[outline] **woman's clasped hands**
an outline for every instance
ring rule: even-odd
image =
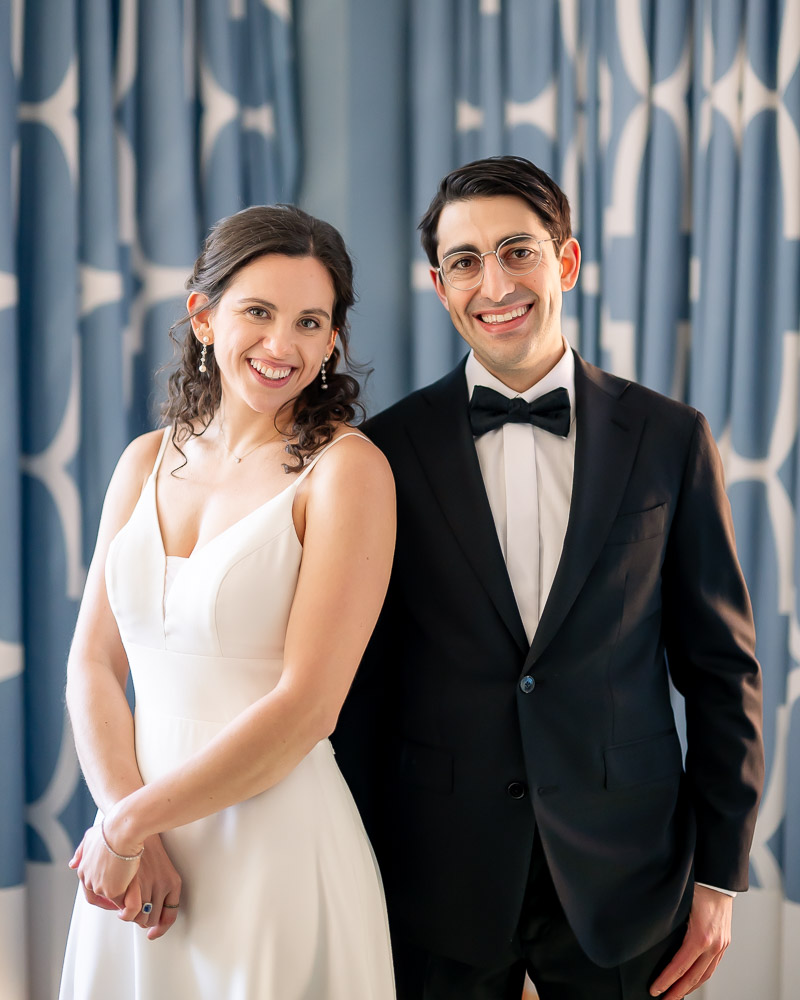
[[[147,931],[147,939],[154,940],[164,935],[176,921],[180,905],[181,879],[169,858],[159,835],[150,835],[141,847],[129,854],[118,852],[114,842],[107,839],[104,829],[104,821],[88,829],[68,865],[76,871],[89,903],[104,909],[116,911],[119,919],[135,922]]]

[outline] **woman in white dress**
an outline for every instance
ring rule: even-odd
[[[347,309],[353,303],[352,265],[338,231],[291,206],[261,206],[225,219],[212,230],[190,278],[181,362],[170,377],[166,430],[138,437],[124,452],[109,487],[68,665],[67,699],[81,765],[100,812],[70,862],[80,879],[62,976],[60,1000],[391,1000],[395,994],[381,880],[362,824],[327,741],[385,597],[394,545],[394,487],[386,459],[353,426],[359,384],[337,368],[347,357]],[[125,694],[129,670],[136,694],[132,717]]]

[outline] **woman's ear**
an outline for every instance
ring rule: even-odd
[[[212,309],[204,308],[209,302],[208,296],[203,293],[193,291],[188,296],[186,305],[193,331],[198,340],[205,343],[213,343],[213,332],[210,321]]]
[[[335,327],[332,331],[328,344],[326,348],[326,357],[330,357],[335,347],[338,334],[339,330]]]

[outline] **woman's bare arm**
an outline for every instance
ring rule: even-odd
[[[133,721],[125,693],[128,663],[108,598],[105,581],[105,564],[111,541],[129,519],[155,460],[162,432],[154,432],[137,439],[126,450],[119,462],[107,491],[95,550],[89,570],[68,661],[66,697],[79,760],[89,789],[100,810],[105,814],[123,798],[143,785],[135,756]],[[149,837],[147,859],[139,873],[140,895],[178,902],[181,880],[168,858],[158,837]],[[175,909],[160,910],[151,919],[150,938],[161,936],[175,920]],[[137,919],[142,905],[134,898],[127,906],[121,897],[114,901],[125,919]],[[87,899],[96,905],[110,906],[102,897],[87,890]]]

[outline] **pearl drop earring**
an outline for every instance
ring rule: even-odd
[[[323,361],[321,368],[321,389],[325,392],[328,388],[325,364],[329,359],[329,356],[326,356]]]
[[[203,337],[203,345],[200,358],[199,371],[201,373],[207,373],[207,368],[206,362],[207,356],[207,346],[209,342],[209,338],[206,336]]]

